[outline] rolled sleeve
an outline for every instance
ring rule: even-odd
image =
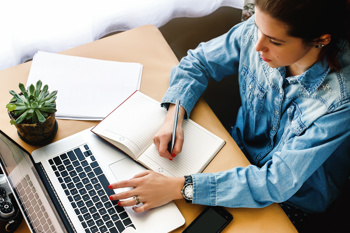
[[[289,139],[280,147],[275,148],[270,154],[271,159],[267,160],[262,167],[251,165],[244,167],[237,167],[226,171],[210,174],[208,173],[192,175],[194,182],[194,194],[193,203],[205,205],[217,205],[229,207],[236,207],[259,208],[264,207],[276,202],[278,203],[289,201],[294,205],[308,212],[321,212],[327,207],[327,203],[331,202],[336,197],[335,190],[342,186],[338,178],[346,178],[349,174],[350,158],[346,154],[349,148],[350,134],[349,130],[350,120],[343,114],[348,114],[349,110],[344,110],[320,118],[301,135]],[[348,146],[343,147],[344,143]]]

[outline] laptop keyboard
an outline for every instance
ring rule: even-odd
[[[49,160],[50,165],[58,179],[82,225],[86,233],[105,232],[109,232],[113,233],[118,232],[122,232],[125,228],[130,226],[134,227],[131,220],[123,207],[117,205],[117,201],[110,201],[109,196],[115,193],[108,188],[109,183],[95,158],[88,146],[85,144],[54,158]]]
[[[55,233],[56,231],[47,213],[43,204],[40,199],[38,194],[33,184],[30,179],[29,175],[26,175],[17,185],[16,190],[20,195],[22,203],[22,208],[29,214],[28,216],[29,222],[32,228],[37,232],[50,232]]]

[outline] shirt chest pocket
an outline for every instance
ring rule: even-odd
[[[261,113],[263,110],[265,102],[266,94],[266,90],[261,86],[259,84],[255,78],[251,77],[247,83],[245,90],[246,102],[249,109],[254,111],[256,113]]]
[[[288,120],[288,124],[290,129],[294,134],[299,136],[306,128],[306,127],[301,118],[301,112],[297,105],[291,105],[287,110]]]

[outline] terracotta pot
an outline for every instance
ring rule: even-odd
[[[58,126],[57,122],[55,118],[55,114],[54,113],[50,115],[49,115],[43,123],[29,124],[24,123],[16,124],[15,125],[16,128],[19,136],[22,140],[31,145],[43,145],[48,143],[52,141],[55,136],[57,132]],[[14,119],[12,115],[9,113],[10,119]]]

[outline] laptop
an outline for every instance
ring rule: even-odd
[[[121,207],[114,201],[109,200],[109,196],[118,190],[107,189],[109,184],[125,179],[129,179],[139,172],[144,171],[144,167],[135,162],[121,151],[106,142],[88,129],[35,150],[30,154],[4,133],[0,129],[0,166],[6,175],[15,197],[31,232],[77,232],[81,233],[106,232],[140,232],[144,233],[169,232],[183,225],[185,221],[177,206],[172,202],[160,207],[149,210],[144,213],[135,213],[131,207]]]

